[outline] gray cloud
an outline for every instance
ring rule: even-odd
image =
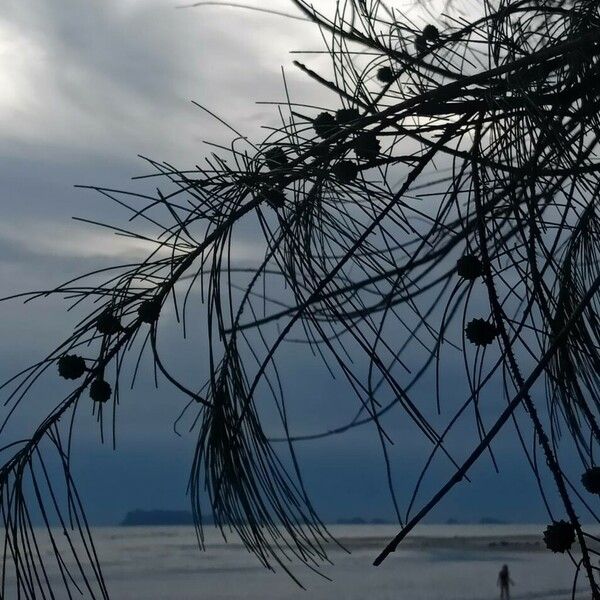
[[[173,3],[155,0],[144,2],[109,0],[101,3],[83,4],[65,0],[49,3],[38,0],[26,3],[10,2],[0,19],[5,39],[4,63],[16,62],[19,69],[9,70],[7,85],[14,89],[13,97],[5,99],[0,115],[4,145],[28,145],[58,149],[63,153],[89,153],[129,159],[137,153],[194,164],[205,150],[198,147],[199,139],[229,140],[231,133],[189,103],[194,99],[238,126],[251,126],[254,135],[262,122],[250,104],[255,100],[282,99],[280,64],[292,62],[287,53],[300,40],[318,42],[318,37],[309,25],[277,18],[255,13],[214,8],[175,10]],[[259,116],[264,118],[275,111],[260,108]],[[296,73],[290,79],[301,80]],[[261,35],[268,27],[269,35]]]
[[[73,215],[120,223],[126,213],[105,199],[73,187],[75,183],[139,189],[143,184],[129,182],[128,177],[149,172],[149,167],[135,158],[138,153],[186,166],[197,164],[207,151],[201,140],[229,143],[232,133],[189,102],[194,99],[258,140],[264,135],[259,126],[278,122],[274,107],[252,104],[256,100],[284,100],[280,66],[284,64],[293,98],[312,104],[324,104],[330,97],[291,67],[290,48],[321,48],[321,39],[312,26],[262,14],[224,9],[175,10],[174,3],[156,0],[104,0],[98,3],[75,0],[8,0],[0,16],[0,171],[3,217],[0,227],[0,294],[49,287],[88,270],[140,257],[146,247],[69,219]],[[193,434],[179,441],[170,428],[184,401],[165,384],[158,393],[152,389],[152,374],[146,363],[138,388],[124,391],[119,423],[123,453],[115,455],[97,446],[97,429],[88,410],[78,430],[82,445],[75,463],[96,522],[112,521],[130,507],[181,506]],[[331,518],[344,502],[347,517],[360,512],[372,517],[391,514],[376,439],[368,427],[341,438],[300,447],[318,503]],[[56,300],[24,306],[16,302],[0,305],[3,345],[0,354],[0,374],[5,378],[51,350],[78,318]],[[310,432],[339,424],[340,406],[347,406],[346,389],[307,358],[298,358],[298,347],[288,346],[280,352],[291,394],[289,402],[298,432]],[[400,465],[396,475],[401,483],[415,475],[415,466],[402,453],[408,450],[422,457],[423,444],[403,419],[389,419],[390,433],[400,444],[392,452]],[[206,366],[202,343],[192,352],[183,352],[179,329],[160,340],[174,368],[197,375]],[[43,396],[23,405],[19,423],[30,428],[66,388],[55,381],[45,386]],[[249,227],[234,250],[239,260],[255,258],[258,247]],[[368,473],[371,496],[365,499],[363,473]],[[509,466],[518,464],[510,447],[504,455]],[[271,7],[289,8],[286,0],[268,1]],[[350,419],[357,407],[353,404],[341,421]]]

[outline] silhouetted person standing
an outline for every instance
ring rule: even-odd
[[[500,588],[500,600],[509,600],[510,596],[510,585],[514,585],[514,583],[510,577],[508,567],[505,563],[499,573],[497,584]]]

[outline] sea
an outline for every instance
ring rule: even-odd
[[[235,540],[225,543],[215,528],[206,528],[206,550],[199,550],[193,527],[141,527],[95,528],[93,533],[111,598],[118,600],[326,600],[485,600],[499,598],[497,578],[501,566],[507,563],[513,583],[511,599],[560,600],[570,598],[576,569],[569,555],[553,554],[545,549],[541,536],[545,525],[421,525],[379,568],[372,565],[374,558],[398,530],[394,525],[334,525],[329,529],[345,548],[331,546],[329,554],[332,564],[323,564],[319,575],[302,565],[294,565],[293,571],[303,588],[280,569],[274,572],[267,570]],[[576,598],[587,597],[582,591]]]

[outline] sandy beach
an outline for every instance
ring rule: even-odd
[[[482,600],[498,598],[497,574],[503,564],[508,564],[515,584],[512,599],[562,600],[570,597],[575,568],[567,555],[555,555],[545,550],[541,537],[542,525],[500,525],[496,526],[462,525],[427,525],[419,527],[393,555],[378,568],[372,566],[373,558],[397,530],[393,525],[366,525],[362,526],[332,526],[331,531],[348,552],[331,545],[329,555],[333,564],[323,564],[319,575],[300,565],[290,565],[304,586],[304,591],[278,568],[274,573],[266,570],[238,543],[225,544],[213,527],[206,530],[206,551],[199,552],[192,527],[156,527],[96,528],[94,534],[111,597],[117,600],[272,600],[278,599],[305,600]]]

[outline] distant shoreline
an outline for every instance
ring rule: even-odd
[[[140,509],[136,509],[126,513],[124,519],[118,524],[121,526],[190,526],[194,525],[194,521],[192,513],[186,510],[176,510],[154,509],[150,510]],[[337,520],[329,522],[328,525],[342,525],[353,526],[364,525],[368,526],[377,525],[395,525],[394,521],[381,518],[366,519],[362,517],[352,517],[350,518],[338,518]],[[468,525],[509,525],[510,523],[502,520],[490,517],[484,517],[477,521],[472,523],[462,522],[451,518],[444,523],[436,524],[438,525],[455,525],[459,526]],[[205,524],[212,524],[214,521],[212,515],[208,515],[202,519]]]
[[[472,524],[452,523],[418,525],[403,542],[401,551],[418,551],[427,552],[446,551],[466,553],[479,552],[535,553],[547,551],[543,539],[544,524],[513,524],[481,522]],[[339,544],[349,550],[377,550],[384,546],[397,531],[399,525],[377,521],[373,523],[352,519],[326,525]],[[190,527],[194,526],[191,513],[184,511],[149,511],[137,510],[129,512],[121,524],[122,527],[140,529]],[[242,546],[235,537],[229,540],[229,547]],[[208,515],[208,521],[203,523],[209,530],[213,524],[212,516]]]

